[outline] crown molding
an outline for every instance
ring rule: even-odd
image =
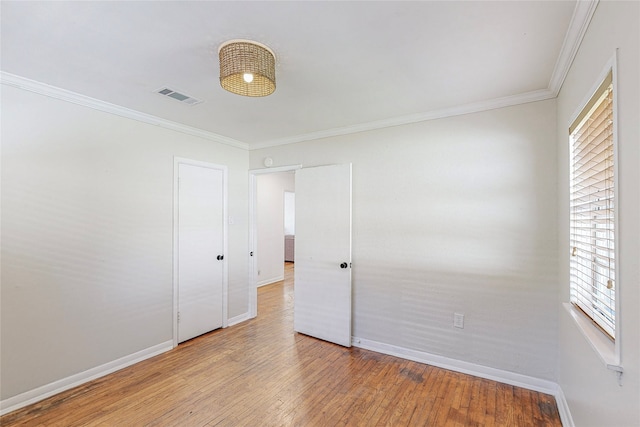
[[[6,85],[90,108],[145,123],[193,136],[205,139],[230,146],[247,150],[249,145],[231,138],[200,129],[178,123],[100,100],[83,95],[70,91],[9,73],[0,70],[0,83]]]
[[[242,149],[254,150],[368,131],[467,114],[550,99],[557,97],[580,46],[598,4],[600,0],[577,0],[576,5],[547,89],[538,90],[521,94],[420,113],[303,134],[249,144],[211,132],[181,124],[113,104],[8,73],[0,71],[0,83],[8,85],[135,120]]]
[[[599,2],[599,0],[578,0],[575,7],[560,53],[556,62],[552,76],[549,83],[549,89],[554,95],[554,97],[558,95],[580,46]]]
[[[526,93],[452,107],[428,112],[409,115],[326,130],[277,139],[251,144],[249,150],[254,150],[337,136],[345,135],[391,127],[456,116],[512,106],[554,98],[555,96],[551,91],[544,89]]]
[[[577,0],[576,5],[547,89],[530,92],[507,97],[478,102],[439,110],[348,126],[277,139],[251,144],[249,150],[254,150],[307,141],[396,126],[472,113],[532,102],[555,98],[557,97],[579,48],[599,2],[599,0]]]

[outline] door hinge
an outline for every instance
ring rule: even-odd
[[[177,315],[177,321],[179,324],[180,320],[180,312],[178,312]]]

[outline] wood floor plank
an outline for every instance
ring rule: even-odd
[[[365,411],[355,415],[358,420],[369,425],[375,425],[376,420],[374,416],[378,408],[383,402],[387,391],[385,385],[394,375],[396,370],[394,362],[382,363],[381,364],[382,369],[378,370],[375,376],[370,376],[365,380],[368,387],[368,392],[360,409]],[[384,358],[384,357],[381,358],[381,362]]]
[[[323,406],[325,425],[346,425],[339,422],[343,414],[351,413],[356,403],[365,395],[367,390],[360,381],[354,381],[353,376],[349,373],[354,369],[360,369],[360,365],[365,370],[369,367],[373,367],[374,363],[372,359],[366,360],[361,359],[361,352],[353,352],[347,368],[348,372],[336,372],[336,376],[340,378],[336,386],[336,392],[329,398],[325,399]],[[313,424],[317,420],[313,418],[309,421]]]
[[[412,383],[408,387],[403,384],[398,384],[401,392],[397,394],[396,402],[392,402],[393,411],[388,411],[388,418],[385,425],[408,425],[408,421],[411,417],[415,408],[415,396],[419,387],[424,381],[424,376],[427,365],[417,366],[409,367],[399,373],[400,375],[410,379]]]
[[[485,426],[490,427],[495,426],[496,400],[496,393],[497,385],[495,382],[484,379],[483,378],[481,387],[483,391],[483,400],[482,405],[484,409],[485,413],[484,418],[485,422]]]
[[[551,396],[357,348],[346,348],[295,333],[293,329],[293,264],[287,263],[284,281],[258,288],[258,317],[230,328],[218,330],[193,339],[168,352],[31,405],[0,418],[2,427],[29,426],[65,427],[82,426],[363,426],[561,426],[555,401]]]
[[[421,422],[425,425],[429,425],[428,422],[433,422],[433,417],[437,416],[437,411],[438,393],[442,384],[446,377],[448,371],[432,367],[428,367],[429,376],[428,377],[425,385],[421,388],[417,394],[417,398],[419,403],[410,421],[410,425],[420,425]]]
[[[484,399],[482,395],[484,391],[481,387],[483,383],[482,379],[474,376],[472,380],[471,390],[472,390],[470,403],[469,404],[469,410],[467,420],[467,425],[472,426],[485,426],[485,409],[483,406]]]
[[[453,427],[464,426],[469,408],[470,383],[468,381],[464,381],[455,387],[453,396],[449,402],[449,414],[448,416],[449,422]]]

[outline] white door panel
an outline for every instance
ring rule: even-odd
[[[179,168],[178,202],[178,343],[223,326],[223,261],[224,239],[223,196],[224,174],[223,170],[180,163]]]
[[[351,346],[351,316],[352,298],[351,275],[351,164],[326,166],[302,169],[296,172],[296,233],[294,283],[294,327],[295,331],[345,346]]]

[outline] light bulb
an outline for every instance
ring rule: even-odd
[[[243,76],[243,80],[247,83],[251,83],[253,81],[254,77],[252,73],[244,73]]]

